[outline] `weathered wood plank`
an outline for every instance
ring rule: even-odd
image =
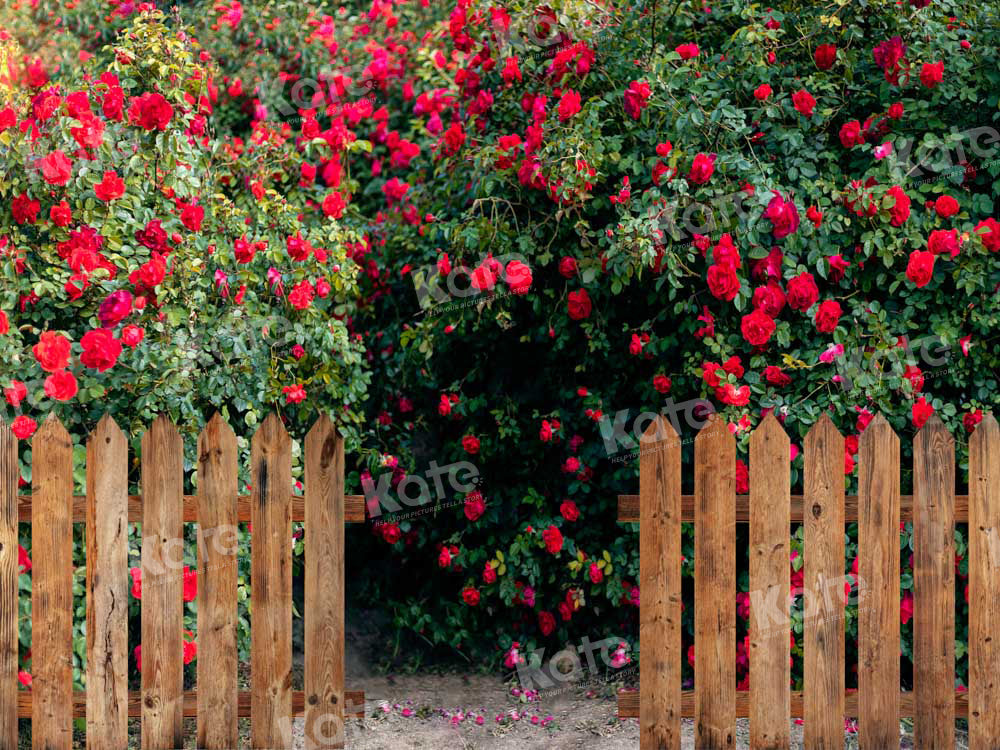
[[[768,415],[754,431],[750,439],[750,517],[749,582],[751,599],[750,616],[750,745],[754,749],[788,748],[790,741],[789,719],[790,703],[790,630],[789,607],[790,575],[790,440],[773,413]]]
[[[997,636],[997,624],[1000,620],[1000,428],[992,414],[986,414],[972,436],[969,445],[970,520],[969,529],[969,747],[973,750],[992,750],[1000,747],[1000,640]]]
[[[305,640],[305,690],[307,697],[305,736],[307,750],[322,750],[344,747],[344,720],[343,711],[344,677],[344,478],[345,465],[343,440],[325,413],[318,420],[305,439],[305,605],[304,618]]]
[[[365,500],[363,495],[346,495],[345,500],[345,523],[364,523],[366,519],[365,510]],[[142,495],[130,495],[128,499],[128,517],[130,522],[141,523],[143,519]],[[183,522],[198,522],[198,496],[184,495]],[[239,522],[249,522],[251,518],[251,495],[240,495],[237,500],[237,518]],[[31,495],[18,495],[18,521],[24,523],[31,523]],[[86,496],[73,496],[73,522],[86,522]],[[292,521],[304,521],[304,497],[295,494],[292,498]]]
[[[252,674],[251,746],[256,750],[291,747],[291,610],[292,606],[291,531],[291,447],[289,437],[279,418],[273,412],[262,424],[252,440],[251,463],[253,489],[251,551],[251,599],[253,626],[251,637]]]
[[[227,750],[238,745],[237,700],[237,575],[238,531],[237,523],[238,457],[236,436],[217,412],[207,424],[198,439],[198,571],[198,657],[197,661],[198,711],[197,731],[198,747],[204,750]]]
[[[639,523],[639,495],[618,495],[618,522]],[[809,505],[802,495],[791,495],[791,522],[804,522],[807,513],[804,509]],[[749,523],[750,504],[749,495],[736,495],[735,514],[737,523]],[[959,524],[969,521],[969,495],[955,495],[955,519]],[[695,519],[695,495],[681,495],[681,521],[692,523]],[[845,522],[858,521],[858,496],[849,494],[845,499]],[[901,521],[913,521],[913,495],[902,495],[900,499],[901,505]]]
[[[87,446],[87,520],[86,524],[87,594],[87,750],[118,750],[128,745],[127,703],[128,685],[128,599],[129,595],[127,506],[128,486],[128,448],[126,438],[110,416],[104,416],[90,437]]]
[[[735,738],[735,501],[735,441],[723,419],[714,416],[695,439],[695,640],[696,746],[704,750],[734,747]]]
[[[639,633],[643,667],[641,674],[640,750],[680,750],[681,688],[681,530],[680,525],[681,451],[675,430],[665,418],[659,416],[644,433],[640,467],[640,589],[641,593]]]
[[[18,593],[18,553],[19,547],[17,509],[17,492],[19,473],[17,439],[7,425],[0,418],[0,747],[15,749],[18,745],[17,708],[18,686],[17,676],[19,664],[18,620],[19,616]]]
[[[803,706],[805,746],[819,750],[842,750],[844,745],[845,647],[844,603],[845,535],[844,503],[845,483],[843,467],[844,439],[826,414],[808,432],[804,444],[804,503],[809,510],[804,521],[804,691]]]
[[[72,624],[73,602],[72,582],[73,568],[72,553],[73,547],[71,505],[73,486],[72,439],[54,414],[50,414],[34,437],[32,454],[33,508],[32,550],[33,554],[32,587],[32,660],[33,680],[32,745],[35,750],[69,750],[72,746]]]
[[[160,415],[142,437],[141,478],[144,507],[142,534],[142,590],[141,625],[142,663],[141,682],[143,701],[141,732],[143,750],[172,750],[183,746],[183,527],[181,514],[183,491],[183,446],[179,431],[166,417]]]
[[[915,505],[914,530],[914,625],[913,662],[915,699],[914,741],[917,747],[933,750],[950,750],[954,748],[955,614],[954,588],[955,584],[954,505],[955,483],[955,446],[953,438],[936,414],[918,432],[914,444],[913,472]]]
[[[860,438],[859,465],[859,578],[864,594],[859,598],[858,675],[860,696],[859,709],[859,739],[862,747],[899,748],[899,710],[900,676],[899,630],[900,586],[899,497],[900,491],[899,440],[884,417],[878,415],[868,426]]]

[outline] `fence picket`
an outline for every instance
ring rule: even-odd
[[[968,633],[969,663],[969,747],[973,750],[991,750],[1000,747],[1000,640],[996,635],[996,624],[1000,619],[1000,428],[992,414],[986,414],[971,437],[969,447],[969,628]]]
[[[141,620],[142,668],[141,672],[142,708],[141,736],[143,750],[172,750],[183,746],[183,527],[181,514],[183,490],[183,444],[177,428],[161,414],[142,437],[141,478],[144,505],[142,532],[142,595]]]
[[[238,742],[237,706],[238,696],[237,672],[238,664],[236,635],[237,621],[237,531],[238,457],[236,436],[217,412],[203,430],[198,439],[198,568],[199,572],[198,589],[197,729],[198,747],[204,750],[225,750],[236,747]]]
[[[251,676],[251,746],[255,749],[288,748],[291,744],[291,640],[292,580],[290,539],[291,535],[291,451],[290,438],[279,418],[273,412],[261,425],[251,443],[253,499],[252,507],[251,566],[251,604],[254,623],[251,638],[252,671]]]
[[[843,582],[845,563],[845,520],[844,439],[825,413],[808,433],[804,443],[805,474],[804,479],[805,516],[804,527],[804,718],[805,746],[819,750],[842,750],[844,745],[845,641]]]
[[[128,608],[129,586],[128,563],[128,471],[126,438],[110,416],[105,416],[99,423],[87,442],[87,519],[86,523],[87,619],[87,750],[119,750],[128,744]]]
[[[675,656],[681,652],[681,528],[680,524],[681,456],[679,437],[667,419],[659,416],[644,433],[640,459],[640,641],[644,644],[641,680],[640,750],[679,750],[681,725],[681,661]]]
[[[750,437],[750,525],[749,584],[752,598],[750,616],[750,699],[751,703],[750,740],[752,748],[788,748],[790,741],[790,623],[789,619],[790,561],[790,440],[772,412],[761,423]]]
[[[735,441],[724,420],[715,415],[695,438],[695,635],[696,746],[703,750],[733,747],[735,734]]]
[[[19,650],[18,633],[19,608],[18,603],[18,552],[19,548],[17,498],[19,473],[17,439],[4,421],[0,418],[0,747],[16,749],[18,737],[17,711],[18,697],[18,684],[17,679]]]
[[[61,423],[52,413],[34,436],[32,447],[32,476],[34,501],[32,507],[32,549],[34,554],[32,577],[32,668],[33,674],[32,747],[36,750],[69,750],[72,746],[73,687],[72,668],[73,560],[72,513],[73,473],[72,440]]]
[[[306,750],[343,748],[344,708],[344,449],[343,441],[330,419],[324,414],[319,418],[305,439],[305,601],[309,603],[304,612],[306,717],[305,726]]]
[[[913,472],[914,486],[914,610],[920,615],[914,618],[913,665],[916,708],[914,726],[915,746],[931,750],[949,750],[954,747],[955,612],[954,591],[955,550],[954,541],[955,451],[954,439],[936,414],[919,431],[914,442]]]
[[[865,593],[859,598],[858,663],[859,697],[859,736],[861,747],[899,748],[900,654],[899,650],[900,566],[899,512],[900,502],[899,439],[883,416],[877,415],[863,432],[859,444],[859,577]]]

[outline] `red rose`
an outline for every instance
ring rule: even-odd
[[[976,409],[975,411],[966,413],[963,417],[963,425],[968,433],[972,433],[981,422],[983,418],[983,414],[981,409]]]
[[[112,169],[104,172],[102,181],[94,187],[96,197],[102,201],[108,202],[120,198],[124,193],[124,182]]]
[[[2,310],[0,310],[0,336],[8,333],[10,329],[9,326],[9,320],[7,314]]]
[[[579,517],[579,511],[574,501],[566,499],[560,505],[560,512],[564,519],[568,521],[575,522]]]
[[[84,334],[81,340],[81,345],[84,349],[79,360],[86,366],[103,373],[115,365],[122,351],[121,342],[114,338],[112,332],[106,329],[97,329]]]
[[[60,370],[51,374],[46,380],[44,384],[44,391],[48,397],[57,401],[69,401],[77,394],[78,390],[77,381],[71,372],[67,370]]]
[[[604,576],[602,569],[595,563],[591,563],[588,570],[588,574],[592,583],[597,584],[602,583]]]
[[[987,218],[976,225],[973,232],[981,238],[984,247],[991,252],[995,252],[1000,251],[1000,223],[992,218]]]
[[[834,300],[824,300],[819,306],[815,314],[814,321],[818,332],[823,333],[831,333],[836,329],[839,319],[842,314],[841,306]]]
[[[792,382],[790,376],[782,372],[780,368],[774,365],[765,367],[763,374],[765,380],[770,384],[779,387],[783,387],[788,385]]]
[[[794,108],[803,115],[807,117],[811,117],[813,113],[816,103],[815,99],[806,89],[802,89],[792,94],[792,99]]]
[[[529,290],[533,280],[531,269],[524,263],[518,260],[513,260],[508,263],[504,272],[506,283],[511,287],[511,291],[515,294],[525,294]]]
[[[787,299],[789,306],[798,311],[805,312],[817,301],[819,293],[813,276],[807,271],[787,282]]]
[[[322,203],[322,210],[326,216],[336,219],[341,219],[347,206],[347,202],[342,194],[337,191],[332,191],[326,195]]]
[[[495,582],[497,578],[496,570],[487,562],[484,567],[482,576],[483,582],[487,584],[491,584]]]
[[[934,209],[938,216],[942,218],[949,218],[958,212],[960,208],[959,204],[955,199],[948,195],[943,195],[938,197],[934,204]]]
[[[919,76],[921,82],[926,88],[931,89],[935,88],[938,84],[942,82],[944,65],[943,61],[931,63],[924,63]]]
[[[771,86],[767,84],[762,84],[754,90],[754,97],[759,101],[766,101],[770,96],[772,92]]]
[[[11,421],[11,431],[19,440],[25,440],[31,437],[35,432],[37,428],[37,423],[32,419],[24,415],[20,415]]]
[[[161,94],[153,92],[147,92],[141,96],[131,98],[128,114],[130,123],[138,126],[148,131],[157,130],[163,131],[172,118],[173,108]]]
[[[563,536],[557,527],[551,525],[543,531],[542,534],[543,541],[547,550],[550,554],[555,555],[562,549],[563,543]]]
[[[837,53],[837,47],[832,44],[824,44],[817,47],[814,53],[814,59],[817,66],[820,70],[827,70],[832,67],[836,59]]]
[[[936,255],[947,254],[953,259],[960,253],[960,244],[958,230],[935,230],[931,232],[928,241],[928,250]]]
[[[708,268],[707,281],[710,291],[717,299],[732,301],[737,295],[742,285],[734,267],[729,264],[714,264]]]
[[[935,255],[928,251],[915,251],[910,254],[906,272],[906,277],[918,287],[926,286],[932,278]]]
[[[26,192],[22,192],[20,195],[14,198],[11,204],[11,209],[14,220],[19,224],[34,224],[36,220],[41,207],[39,201],[30,198]]]
[[[478,520],[483,514],[485,510],[485,503],[479,491],[474,491],[467,494],[465,500],[464,512],[467,519],[471,522]]]
[[[544,636],[548,636],[554,631],[556,624],[555,617],[549,611],[540,611],[538,617],[539,628],[543,635]]]
[[[187,566],[183,566],[183,591],[182,596],[184,602],[193,602],[197,597],[197,570],[192,570]]]
[[[565,122],[581,111],[581,99],[579,93],[571,89],[566,89],[561,98],[558,105],[558,114],[560,122]]]
[[[718,155],[712,154],[699,153],[694,158],[691,169],[686,179],[692,184],[699,185],[706,183],[712,176],[714,172],[714,164]]]
[[[62,150],[55,150],[41,160],[41,170],[43,178],[49,185],[62,186],[68,182],[72,175],[72,163]]]
[[[12,380],[10,386],[4,389],[4,395],[7,403],[16,408],[20,406],[21,402],[27,398],[27,389],[26,384],[21,381],[16,380]]]
[[[568,311],[569,317],[573,320],[583,320],[590,316],[592,307],[590,298],[585,289],[581,289],[569,293],[568,298]]]
[[[398,542],[401,536],[401,532],[397,523],[387,523],[380,527],[383,540],[390,544],[394,544]]]
[[[892,119],[897,120],[902,118],[904,113],[904,105],[900,102],[896,102],[891,105],[888,109],[888,116]]]
[[[785,294],[780,285],[776,280],[770,279],[766,286],[757,287],[754,291],[752,299],[752,303],[755,308],[762,311],[772,318],[777,318],[784,307],[786,298]]]
[[[53,205],[50,209],[50,218],[54,225],[61,227],[66,227],[72,222],[72,213],[69,205],[64,199],[57,204]]]
[[[70,340],[61,334],[50,331],[45,331],[39,336],[39,341],[33,348],[33,353],[43,370],[51,373],[65,368],[69,361],[71,345]]]
[[[474,607],[478,605],[480,601],[480,592],[475,588],[467,586],[462,592],[462,598],[465,604],[471,607]]]
[[[132,348],[138,346],[142,341],[144,337],[144,329],[138,326],[132,325],[128,325],[122,330],[121,337],[122,343]]]
[[[864,142],[864,138],[861,134],[861,128],[860,123],[856,120],[852,120],[841,126],[839,133],[839,137],[843,147],[849,149]]]
[[[639,119],[643,110],[647,106],[649,97],[651,96],[651,89],[648,83],[644,82],[634,81],[627,88],[624,93],[624,107],[627,114],[633,119]]]
[[[885,195],[894,197],[894,203],[889,209],[891,219],[890,224],[897,227],[901,226],[910,217],[910,210],[911,200],[902,188],[898,186],[892,186]]]
[[[565,255],[560,261],[558,267],[559,273],[565,278],[571,278],[577,274],[578,270],[578,266],[577,261],[573,258]]]
[[[688,60],[698,56],[700,52],[699,47],[693,43],[681,44],[675,48],[675,52],[684,60]]]
[[[471,455],[477,455],[480,449],[480,441],[475,435],[467,435],[462,438],[461,443],[464,450]]]
[[[735,478],[736,492],[739,494],[747,494],[749,491],[749,474],[747,465],[741,460],[737,458],[735,469]]]
[[[744,338],[747,342],[753,346],[762,346],[768,342],[775,330],[775,323],[773,319],[759,309],[756,309],[748,315],[743,316],[741,323],[741,331]]]
[[[912,419],[916,428],[920,430],[934,413],[934,409],[932,405],[928,403],[924,397],[921,397],[914,402],[912,409]]]
[[[763,216],[773,224],[773,233],[776,240],[780,240],[796,232],[799,226],[799,216],[797,208],[793,201],[784,199],[781,194],[775,191],[775,195],[768,204]]]
[[[924,376],[921,370],[916,365],[907,365],[904,369],[902,377],[909,381],[914,392],[919,392],[922,390],[924,383]]]
[[[181,223],[188,229],[195,232],[200,231],[204,219],[205,211],[203,206],[192,204],[183,204],[180,216]]]
[[[671,390],[672,383],[670,378],[663,374],[659,374],[653,377],[653,387],[660,393],[667,393]]]

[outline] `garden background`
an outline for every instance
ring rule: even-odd
[[[848,438],[844,469],[849,491],[856,486],[857,437],[877,412],[903,437],[937,413],[956,437],[963,470],[968,432],[1000,402],[1000,213],[994,201],[1000,187],[1000,23],[996,3],[940,0],[746,3],[554,1],[550,3],[203,1],[141,4],[123,0],[17,0],[0,11],[0,196],[0,381],[6,418],[22,438],[23,479],[30,482],[30,437],[43,418],[55,412],[74,436],[82,489],[83,439],[107,410],[137,444],[144,429],[161,410],[181,425],[193,472],[195,435],[217,409],[235,427],[243,452],[264,414],[276,408],[299,441],[320,409],[333,414],[348,440],[348,493],[389,486],[463,460],[480,476],[476,490],[438,493],[411,518],[385,515],[348,534],[348,596],[384,633],[378,666],[395,672],[448,664],[464,671],[509,672],[527,652],[616,635],[638,662],[638,549],[636,529],[616,522],[617,494],[637,488],[635,418],[665,409],[689,432],[708,409],[721,412],[738,438],[737,489],[746,493],[748,432],[771,410],[778,414],[793,443],[793,486],[801,487],[801,438],[825,411]],[[748,561],[741,540],[738,585],[738,677],[747,680]],[[902,528],[904,684],[912,638],[911,527]],[[958,595],[957,685],[964,685],[967,603]],[[30,597],[21,596],[23,680],[30,680]],[[685,592],[691,593],[693,529],[685,525]],[[792,585],[801,584],[801,529],[793,539]],[[22,594],[30,590],[30,539],[24,537]],[[959,588],[966,569],[965,532],[957,530]],[[854,662],[855,611],[848,607],[848,665]],[[793,644],[793,680],[802,686],[801,643]],[[856,557],[856,528],[849,527],[847,573]],[[692,610],[685,608],[685,650],[692,641]],[[86,638],[78,619],[77,680]],[[241,616],[241,652],[249,645],[249,620]]]

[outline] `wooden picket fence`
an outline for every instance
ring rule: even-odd
[[[128,717],[141,717],[141,744],[147,750],[184,747],[184,717],[197,717],[197,747],[232,750],[238,746],[238,717],[250,717],[252,748],[290,748],[292,716],[305,716],[307,748],[342,747],[342,737],[329,726],[348,716],[363,716],[364,694],[344,690],[344,521],[364,521],[363,497],[344,495],[344,443],[329,418],[321,416],[304,440],[305,495],[292,495],[291,440],[280,419],[272,414],[262,423],[251,442],[252,495],[239,496],[237,438],[218,414],[208,423],[198,440],[198,495],[184,496],[183,443],[177,428],[164,417],[155,420],[141,441],[141,496],[128,495],[128,444],[110,415],[101,420],[87,442],[86,496],[74,496],[72,439],[54,415],[45,421],[32,439],[32,495],[18,495],[17,440],[0,420],[0,749],[18,748],[18,718],[30,718],[33,749],[70,750],[74,717],[86,717],[87,749],[122,750],[127,746]],[[184,522],[198,523],[197,691],[183,690],[183,604],[181,548]],[[237,558],[235,528],[238,522],[251,522],[251,691],[239,692],[237,681]],[[72,666],[73,568],[73,522],[86,522],[87,598],[86,692],[73,692]],[[18,521],[32,523],[32,690],[18,690]],[[128,522],[142,523],[141,692],[128,691]],[[292,691],[292,590],[291,521],[305,520],[305,691]],[[210,538],[217,533],[230,533],[229,549]]]
[[[807,434],[804,445],[804,495],[790,495],[789,437],[771,415],[750,436],[750,496],[735,495],[735,440],[723,421],[716,418],[695,437],[694,496],[682,496],[680,439],[667,420],[660,418],[646,431],[640,457],[640,495],[619,497],[619,521],[640,522],[640,605],[641,690],[619,696],[619,717],[639,717],[641,750],[680,748],[680,717],[694,717],[698,750],[734,747],[736,716],[749,717],[752,748],[788,748],[790,717],[803,717],[806,748],[844,748],[844,717],[857,717],[860,748],[899,748],[899,717],[913,717],[916,748],[953,748],[956,715],[969,718],[969,748],[1000,748],[1000,506],[1000,432],[994,418],[988,414],[969,439],[969,495],[955,495],[955,441],[936,415],[917,433],[914,443],[913,496],[900,496],[900,440],[881,415],[872,421],[860,438],[858,496],[845,498],[844,439],[826,415]],[[784,615],[763,627],[751,604],[749,692],[736,692],[735,524],[750,523],[750,589]],[[790,523],[804,522],[804,587],[811,609],[804,621],[804,691],[790,691],[790,627],[788,619]],[[845,631],[844,622],[845,522],[859,521],[859,578],[858,691],[845,692]],[[900,691],[900,522],[914,522],[914,691]],[[955,689],[955,570],[954,523],[969,523],[969,691]],[[681,521],[695,523],[695,690],[681,690]]]

